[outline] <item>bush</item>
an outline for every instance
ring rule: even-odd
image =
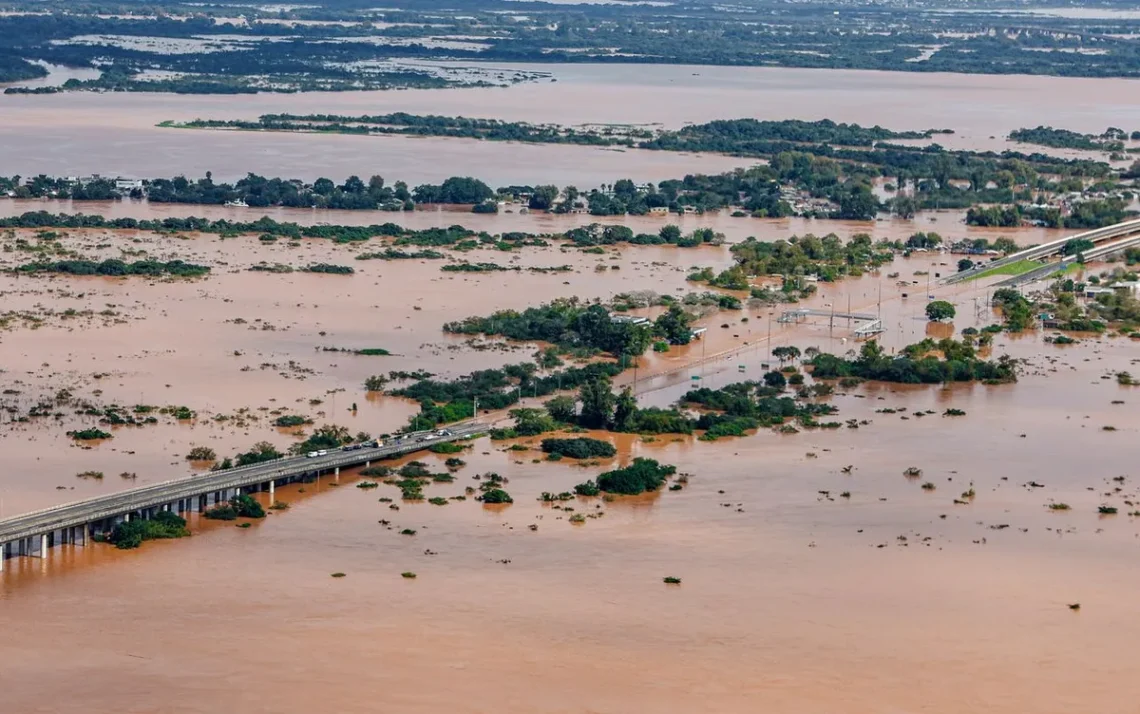
[[[238,516],[236,509],[230,503],[223,503],[206,510],[204,516],[209,519],[229,521],[235,520]]]
[[[274,425],[278,427],[293,427],[311,424],[313,423],[311,419],[300,415],[285,415],[275,418]]]
[[[144,540],[178,538],[190,535],[185,520],[174,513],[160,510],[152,519],[146,520],[141,518],[116,525],[108,540],[120,549],[130,549],[139,547]]]
[[[600,489],[595,481],[591,480],[575,485],[574,491],[577,495],[593,497],[600,495]]]
[[[541,440],[541,450],[548,454],[557,454],[561,456],[579,459],[598,458],[609,458],[616,455],[616,448],[609,442],[586,437],[564,439],[560,438],[550,438]]]
[[[465,448],[463,445],[451,442],[440,442],[432,445],[429,449],[429,451],[439,454],[452,454],[461,453]]]
[[[485,491],[480,498],[484,504],[508,504],[513,503],[513,499],[505,490],[497,488],[492,488]]]
[[[86,429],[66,432],[66,435],[76,440],[91,440],[108,439],[112,438],[112,434],[101,430],[97,428],[88,428]]]
[[[216,454],[214,450],[208,447],[198,446],[191,448],[186,457],[186,460],[193,461],[212,461],[216,460]]]
[[[603,473],[597,478],[597,486],[605,492],[633,495],[656,490],[663,484],[666,478],[676,472],[676,467],[671,465],[661,465],[656,460],[638,457],[634,459],[633,463],[628,467]]]

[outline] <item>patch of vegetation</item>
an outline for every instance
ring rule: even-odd
[[[190,533],[186,526],[186,520],[174,513],[160,510],[152,519],[136,518],[130,521],[123,522],[115,526],[107,540],[120,549],[131,549],[139,547],[145,540],[179,538],[189,536]]]
[[[101,430],[97,428],[88,428],[80,430],[66,432],[67,436],[71,437],[72,439],[84,441],[91,440],[99,440],[112,438],[112,434]]]
[[[634,495],[649,491],[655,491],[661,487],[667,478],[676,472],[676,467],[671,465],[662,465],[653,459],[638,457],[627,467],[617,469],[600,474],[597,479],[597,485],[599,489],[608,493]]]
[[[541,450],[548,454],[557,454],[561,456],[578,459],[601,458],[610,458],[616,455],[616,449],[611,443],[604,441],[587,437],[553,439],[543,439],[541,443]]]
[[[498,488],[491,488],[484,491],[478,499],[485,504],[508,504],[513,503],[513,499],[505,490]]]
[[[974,349],[965,343],[948,338],[937,341],[928,338],[919,343],[905,347],[901,354],[893,357],[886,354],[876,341],[864,342],[857,358],[851,359],[824,353],[819,354],[807,363],[812,366],[812,376],[818,379],[839,379],[848,377],[898,383],[937,383],[967,381],[980,381],[996,384],[1015,382],[1017,378],[1015,361],[1004,355],[996,361],[986,361],[978,358]]]
[[[216,460],[216,452],[211,448],[203,446],[195,446],[190,449],[186,457],[186,460],[193,461],[212,461]]]

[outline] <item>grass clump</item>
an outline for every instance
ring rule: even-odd
[[[662,579],[665,584],[678,585],[682,582],[680,578],[673,576],[667,576]]]
[[[401,577],[405,579],[414,579],[417,577],[416,573],[410,571],[406,571],[401,573]]]

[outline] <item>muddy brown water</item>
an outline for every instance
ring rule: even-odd
[[[0,579],[4,709],[16,712],[211,712],[223,707],[286,712],[630,712],[880,711],[1131,712],[1138,692],[1128,654],[1140,631],[1132,614],[1138,529],[1124,501],[1134,498],[1135,391],[1102,377],[1135,367],[1136,344],[1107,336],[1060,348],[1034,334],[997,338],[993,351],[1030,361],[1018,385],[867,386],[834,397],[839,420],[857,419],[857,429],[756,435],[710,443],[679,437],[612,436],[620,455],[597,465],[538,462],[540,451],[515,452],[485,439],[476,441],[454,483],[427,486],[428,496],[456,496],[488,470],[507,476],[515,504],[492,511],[473,501],[401,503],[394,488],[359,490],[351,473],[276,492],[292,506],[247,529],[194,521],[194,537],[121,552],[102,546],[57,548],[47,560],[10,558]],[[307,240],[298,248],[210,236],[175,237],[83,230],[60,240],[81,254],[109,257],[128,249],[210,263],[214,274],[199,281],[0,277],[6,310],[114,310],[116,318],[49,317],[43,327],[0,332],[5,402],[29,405],[62,387],[103,403],[185,404],[200,413],[194,422],[114,430],[114,438],[88,450],[75,446],[62,431],[94,423],[89,416],[0,424],[0,494],[4,515],[191,473],[182,456],[194,444],[229,453],[265,438],[284,448],[295,438],[268,425],[266,410],[280,407],[375,434],[401,426],[415,406],[361,390],[368,374],[419,367],[448,376],[528,358],[534,348],[478,352],[439,331],[445,321],[572,295],[605,298],[630,289],[679,294],[691,265],[727,266],[728,249],[628,248],[593,256],[555,248],[472,252],[466,258],[532,266],[573,265],[573,273],[446,274],[438,261],[352,261],[354,247]],[[707,316],[707,340],[643,359],[637,374],[643,404],[669,405],[694,383],[715,386],[761,375],[773,344],[843,351],[857,347],[843,323],[778,324],[779,307]],[[957,257],[925,254],[839,285],[823,285],[808,306],[882,312],[888,350],[948,331],[922,317],[927,293],[952,300],[960,310],[952,329],[995,322],[983,284],[938,288],[916,272],[950,270]],[[575,513],[606,514],[573,526],[569,512],[538,503],[542,491],[561,491],[633,456],[652,456],[693,475],[686,489],[633,499],[571,501]],[[353,276],[249,273],[245,268],[258,261],[352,263]],[[317,351],[319,346],[388,348],[393,357],[365,357]],[[262,417],[256,422],[215,421],[245,408]],[[102,482],[74,477],[88,468],[106,472]],[[1101,503],[1119,506],[1118,516],[1097,516]],[[444,455],[419,457],[441,471]],[[1048,502],[1069,503],[1069,512],[1050,512]],[[902,476],[911,465],[924,470],[917,480]],[[967,416],[942,417],[951,405]],[[972,486],[968,505],[953,504]],[[4,252],[6,266],[25,257]]]
[[[308,178],[379,174],[413,184],[439,181],[451,175],[475,175],[494,185],[552,183],[589,188],[625,177],[645,182],[682,177],[687,173],[724,171],[751,162],[714,155],[683,155],[551,145],[545,146],[443,139],[269,134],[158,129],[155,124],[164,120],[212,119],[252,119],[263,113],[328,113],[354,115],[393,112],[470,116],[571,125],[586,123],[645,123],[677,128],[687,123],[736,118],[831,120],[902,129],[951,128],[957,134],[936,139],[950,148],[997,150],[1016,148],[1004,139],[1012,129],[1046,124],[1096,134],[1113,125],[1131,132],[1140,96],[1136,80],[763,68],[579,64],[573,65],[501,65],[511,70],[553,72],[556,80],[499,88],[233,96],[85,93],[40,96],[0,95],[0,137],[6,174],[165,176],[181,172],[198,177],[211,170],[218,179],[234,180],[252,171],[263,175]]]

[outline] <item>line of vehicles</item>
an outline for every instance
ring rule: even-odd
[[[453,431],[446,429],[441,429],[431,432],[397,436],[385,441],[380,439],[342,446],[339,451],[346,452],[356,451],[367,448],[381,448],[387,446],[398,446],[413,441],[417,443],[428,442],[455,435]],[[307,452],[305,458],[314,458],[326,456],[331,452],[326,449]]]

